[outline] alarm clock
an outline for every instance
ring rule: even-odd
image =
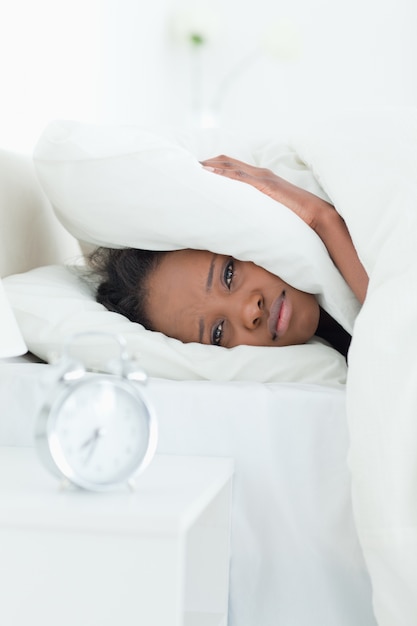
[[[107,333],[79,333],[70,338],[64,348],[63,355],[56,364],[50,366],[55,372],[49,390],[47,399],[40,411],[35,428],[35,444],[40,457],[46,468],[56,476],[79,488],[96,491],[107,490],[123,484],[133,487],[135,477],[145,470],[155,454],[157,443],[157,423],[154,409],[146,390],[146,374],[127,355],[125,340],[119,335],[110,335],[119,345],[119,358],[109,364],[112,373],[107,374],[88,372],[81,361],[70,356],[69,348],[82,336],[102,335]]]

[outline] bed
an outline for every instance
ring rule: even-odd
[[[3,283],[31,353],[0,364],[0,445],[32,445],[33,423],[45,392],[44,378],[47,362],[70,333],[93,328],[124,333],[132,353],[139,353],[151,378],[149,384],[160,419],[159,453],[232,456],[235,460],[229,624],[233,626],[292,624],[326,626],[415,624],[417,612],[414,590],[416,573],[415,404],[415,292],[413,288],[417,154],[417,113],[411,110],[349,113],[302,128],[287,146],[276,139],[250,145],[222,133],[150,132],[131,128],[103,129],[66,121],[48,129],[35,150],[35,166],[28,157],[2,153],[2,233],[12,251],[2,259]],[[86,245],[133,245],[131,219],[139,221],[142,247],[207,247],[223,252],[228,232],[234,231],[232,255],[257,261],[299,287],[318,293],[322,304],[353,334],[348,369],[342,357],[322,342],[279,350],[279,356],[261,349],[224,351],[208,346],[183,346],[159,336],[151,338],[122,317],[99,309],[79,259]],[[371,277],[369,295],[361,312],[317,241],[281,207],[277,208],[234,181],[211,181],[198,167],[198,158],[222,152],[272,168],[296,182],[332,200],[348,223],[360,256]],[[272,227],[280,227],[279,244],[244,218],[256,202]],[[105,358],[100,347],[81,353],[92,369],[103,369]],[[34,238],[32,224],[40,222],[33,258],[25,258]],[[144,169],[149,186],[134,187],[138,169]],[[97,211],[107,211],[97,228]],[[140,195],[140,202],[131,202],[132,193]],[[292,264],[284,261],[291,248]],[[218,232],[218,217],[225,229]]]

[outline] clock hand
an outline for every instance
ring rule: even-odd
[[[89,447],[88,453],[83,463],[88,463],[93,453],[100,438],[106,434],[106,429],[102,427],[100,428],[96,428],[93,433],[91,437],[90,437],[80,446],[80,450],[81,449]]]
[[[88,438],[80,447],[80,449],[82,449],[91,445],[94,444],[100,435],[100,429],[95,429],[91,437]]]

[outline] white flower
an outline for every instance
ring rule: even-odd
[[[172,15],[171,22],[171,32],[173,37],[177,42],[194,46],[206,45],[212,43],[216,38],[220,29],[220,15],[205,4],[198,3],[194,2],[186,3]]]
[[[295,60],[301,57],[302,51],[302,40],[300,31],[295,22],[288,18],[280,18],[272,20],[264,32],[261,38],[261,45],[265,52],[281,60]]]

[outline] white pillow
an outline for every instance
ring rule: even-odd
[[[334,386],[343,385],[346,380],[346,364],[344,358],[336,351],[318,341],[306,345],[277,348],[241,346],[231,349],[198,344],[184,344],[161,334],[149,331],[121,315],[109,311],[95,301],[94,288],[83,276],[84,271],[81,267],[47,266],[4,279],[4,286],[29,349],[45,361],[57,354],[70,336],[76,333],[91,331],[121,334],[126,340],[129,353],[138,356],[140,363],[150,376],[180,380],[184,379],[239,380],[301,382]],[[108,362],[114,354],[112,350],[113,344],[98,337],[93,342],[85,340],[78,342],[77,353],[91,369],[108,370]]]
[[[278,155],[271,160],[271,146],[258,147],[221,132],[194,133],[178,132],[152,132],[137,127],[115,126],[98,126],[66,121],[49,124],[36,147],[34,157],[39,178],[61,221],[74,236],[83,241],[110,247],[129,247],[153,249],[197,248],[230,255],[243,260],[250,260],[268,269],[295,287],[318,295],[320,304],[351,333],[359,304],[331,261],[322,242],[308,226],[287,208],[246,184],[214,175],[201,167],[199,160],[222,152],[247,161],[254,162],[269,159],[277,170],[283,168],[285,177],[318,193],[323,193],[311,173],[290,150],[273,141],[272,148]]]

